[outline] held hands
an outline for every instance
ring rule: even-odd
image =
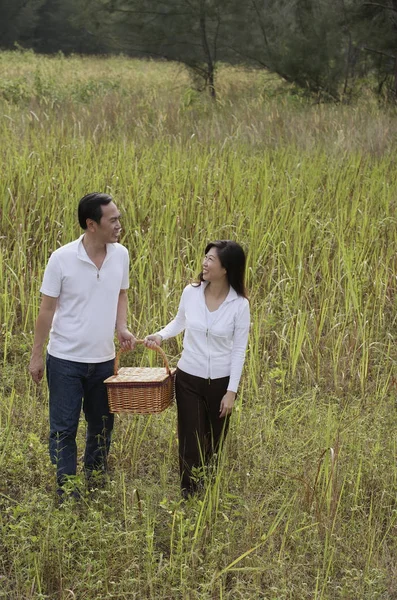
[[[227,415],[231,414],[233,408],[236,395],[236,393],[228,390],[221,400],[219,417],[222,418],[226,416]]]
[[[144,345],[148,348],[155,350],[157,346],[161,346],[162,341],[162,337],[161,336],[157,334],[152,334],[154,335],[149,335],[145,337],[144,341]]]
[[[122,329],[124,330],[117,330],[117,335],[120,346],[123,350],[134,350],[136,345],[136,340],[135,336],[126,329]]]

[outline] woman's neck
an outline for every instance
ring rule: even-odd
[[[229,292],[230,286],[227,280],[222,280],[220,281],[213,281],[208,283],[205,290],[206,295],[211,295],[215,299],[225,298]]]

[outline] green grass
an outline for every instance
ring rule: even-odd
[[[397,502],[395,382],[396,340],[396,110],[379,107],[369,96],[355,106],[313,105],[262,73],[226,68],[219,70],[217,105],[191,89],[187,73],[174,64],[132,61],[122,58],[38,57],[29,53],[0,53],[0,157],[0,330],[1,334],[0,463],[0,599],[144,599],[388,600],[397,594],[396,550]],[[36,389],[27,372],[43,270],[51,250],[79,236],[75,207],[82,194],[96,189],[111,191],[123,214],[124,240],[131,257],[130,324],[140,337],[164,325],[175,312],[183,286],[198,273],[205,244],[213,238],[234,238],[247,249],[252,325],[245,369],[230,432],[214,478],[201,498],[182,505],[179,499],[175,408],[155,417],[117,417],[111,456],[111,480],[107,489],[75,506],[72,501],[58,510],[54,503],[54,474],[47,455],[47,392],[45,384]],[[182,341],[173,339],[164,348],[175,365]],[[140,350],[123,360],[154,363],[155,358]],[[84,422],[79,431],[79,450],[84,446]]]

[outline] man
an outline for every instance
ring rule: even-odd
[[[83,197],[78,204],[78,217],[80,225],[84,232],[80,238],[54,251],[47,264],[41,289],[42,300],[36,325],[33,347],[29,370],[34,381],[38,384],[44,375],[43,348],[49,334],[49,343],[47,348],[46,371],[49,393],[50,431],[50,456],[57,469],[58,495],[62,497],[64,484],[68,477],[76,474],[77,462],[76,434],[82,405],[87,425],[86,445],[84,459],[85,474],[88,479],[96,472],[105,473],[114,417],[109,412],[105,379],[113,374],[115,350],[114,345],[114,330],[123,349],[134,349],[136,340],[127,327],[127,289],[129,285],[129,252],[117,242],[121,233],[120,214],[110,195],[94,192]]]

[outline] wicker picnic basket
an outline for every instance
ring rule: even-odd
[[[107,388],[109,407],[111,413],[117,413],[121,412],[139,414],[145,414],[158,413],[166,409],[173,401],[176,369],[170,369],[165,353],[159,346],[156,350],[163,356],[164,367],[157,368],[143,367],[119,367],[119,362],[122,349],[117,352],[114,365],[114,375],[104,380]],[[137,344],[143,344],[143,340],[137,340]]]

